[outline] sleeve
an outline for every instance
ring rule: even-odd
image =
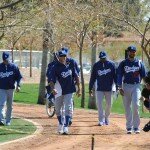
[[[117,77],[116,81],[117,79],[117,86],[121,87],[122,85],[122,80],[124,73],[124,61],[122,61],[119,65],[117,69],[117,74],[116,79]]]
[[[146,75],[146,71],[143,63],[141,62],[140,61],[141,66],[140,69],[140,73],[141,79],[145,77]]]
[[[51,82],[56,83],[56,67],[52,67],[54,68],[51,68],[51,70],[48,75],[48,83]]]
[[[72,72],[72,77],[75,78],[79,77],[79,73],[76,68],[76,66],[74,66]]]
[[[91,91],[96,80],[96,66],[94,65],[92,70],[89,84],[89,91]]]
[[[15,81],[17,82],[17,86],[20,86],[20,81],[21,83],[22,76],[18,67],[16,65],[15,67]]]

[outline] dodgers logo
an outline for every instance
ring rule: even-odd
[[[139,71],[140,68],[135,66],[131,67],[127,66],[124,67],[126,73],[132,72],[136,72]]]
[[[98,70],[98,75],[100,76],[108,74],[110,71],[111,73],[111,69],[106,69],[102,70]]]
[[[68,72],[62,72],[61,74],[63,78],[65,78],[71,75],[72,75],[72,71],[70,70],[66,71]]]
[[[8,77],[12,75],[13,75],[13,71],[9,71],[11,72],[5,72],[7,73],[0,72],[0,78],[3,78]]]

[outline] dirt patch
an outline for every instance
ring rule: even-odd
[[[76,150],[91,150],[92,136],[94,136],[94,150],[107,150],[105,149],[112,150],[135,150],[133,149],[140,150],[150,150],[150,134],[142,131],[141,134],[137,134],[127,135],[125,131],[125,119],[123,115],[112,114],[110,118],[110,125],[101,127],[97,125],[97,111],[87,110],[83,110],[75,109],[73,121],[72,127],[71,125],[70,130],[70,134],[66,136],[57,134],[57,120],[55,115],[53,118],[48,118],[45,111],[45,106],[37,105],[32,105],[14,104],[14,116],[29,119],[40,124],[43,128],[42,132],[31,138],[12,143],[6,144],[0,147],[1,150],[15,150],[13,149],[23,150],[71,150],[69,149]],[[141,127],[143,127],[145,123],[147,123],[149,119],[141,119]]]

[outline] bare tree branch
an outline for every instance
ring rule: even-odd
[[[4,6],[2,6],[1,5],[0,10],[12,7],[12,6],[16,5],[24,0],[18,0],[18,1],[8,4]]]

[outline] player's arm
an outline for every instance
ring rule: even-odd
[[[50,86],[51,90],[51,92],[55,95],[58,93],[56,89],[55,88],[56,79],[55,66],[54,69],[53,67],[51,71],[48,75],[48,85]]]
[[[79,97],[81,94],[80,82],[79,73],[77,69],[76,68],[75,66],[73,69],[73,78],[75,79],[75,83],[77,87],[77,91],[76,92]]]
[[[122,96],[124,95],[124,91],[122,87],[122,81],[124,70],[124,61],[122,61],[119,65],[117,69],[117,86],[119,91]]]
[[[93,96],[93,86],[96,80],[96,68],[94,64],[92,71],[89,84],[89,95],[92,96]]]

